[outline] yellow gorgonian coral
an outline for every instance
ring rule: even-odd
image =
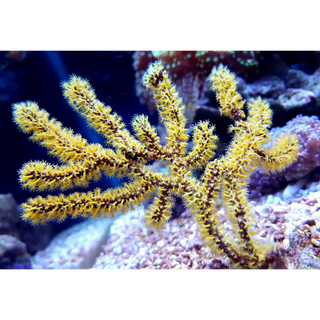
[[[179,196],[195,216],[204,239],[211,248],[226,258],[231,265],[246,268],[269,268],[275,258],[275,247],[273,243],[259,242],[252,227],[254,219],[247,201],[247,184],[251,173],[261,166],[268,172],[280,171],[296,159],[298,151],[297,137],[293,136],[282,136],[270,150],[263,146],[270,140],[269,130],[272,114],[267,101],[257,98],[248,104],[248,117],[244,112],[245,102],[236,90],[235,76],[224,66],[213,68],[210,79],[220,105],[221,114],[229,117],[235,122],[229,129],[233,137],[226,154],[218,159],[213,159],[215,153],[217,137],[214,133],[214,126],[207,121],[201,121],[193,126],[193,139],[191,151],[187,152],[188,137],[184,113],[185,107],[160,60],[150,65],[143,78],[144,85],[152,91],[158,111],[167,133],[165,145],[161,145],[156,128],[150,125],[147,117],[143,115],[135,116],[132,123],[135,136],[130,134],[120,116],[98,100],[88,81],[73,75],[68,82],[63,83],[64,96],[71,107],[87,120],[91,127],[106,138],[109,149],[97,144],[91,144],[71,130],[63,128],[61,123],[52,118],[34,102],[26,102],[13,104],[13,112],[14,120],[21,130],[31,135],[32,140],[47,148],[50,154],[60,159],[61,165],[54,165],[41,161],[31,161],[24,165],[19,172],[19,179],[24,188],[41,191],[59,188],[63,190],[79,186],[87,186],[91,180],[99,179],[104,173],[108,176],[128,176],[130,181],[120,187],[103,191],[99,189],[86,193],[75,192],[67,196],[65,195],[32,198],[22,205],[23,214],[22,218],[36,224],[54,220],[63,221],[69,214],[74,218],[79,216],[90,218],[113,216],[115,212],[124,213],[154,195],[154,199],[146,213],[145,219],[147,224],[160,229],[170,217],[174,203],[174,196]],[[159,160],[167,162],[168,173],[155,173],[148,168],[147,161]],[[225,213],[233,227],[232,231],[226,229],[216,209],[218,200],[225,208]],[[204,168],[204,175],[199,180],[192,176],[192,170]]]

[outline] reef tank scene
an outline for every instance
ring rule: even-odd
[[[0,269],[320,269],[320,52],[313,51],[1,51],[0,56],[0,130],[2,154],[0,168]]]

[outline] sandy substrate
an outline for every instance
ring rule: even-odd
[[[163,230],[158,231],[144,225],[144,208],[138,208],[112,221],[112,226],[110,220],[86,221],[58,235],[45,250],[37,253],[33,258],[33,268],[83,268],[104,269],[213,269],[229,268],[228,261],[218,256],[214,256],[202,240],[194,217],[187,210],[178,218],[168,222]],[[301,182],[294,186],[290,186],[274,195],[265,196],[251,202],[256,219],[255,229],[259,231],[257,237],[263,241],[276,241],[283,244],[283,259],[286,268],[295,269],[300,268],[320,268],[320,260],[318,256],[320,248],[320,183],[311,183],[303,190]],[[224,227],[231,230],[230,223],[225,219]],[[223,209],[219,211],[223,217]]]
[[[193,216],[186,210],[179,218],[167,223],[164,229],[159,231],[146,227],[143,221],[144,210],[141,208],[126,215],[115,221],[111,228],[109,237],[93,267],[97,269],[138,269],[142,268],[155,269],[206,269],[227,268],[228,262],[220,257],[212,255],[209,248],[204,245],[200,234],[197,230],[197,223]],[[281,242],[286,250],[284,255],[287,268],[318,268],[317,243],[319,237],[318,226],[320,227],[320,192],[318,183],[309,184],[309,190],[295,190],[296,194],[290,198],[288,189],[275,195],[262,197],[258,201],[252,202],[257,219],[256,229],[259,230],[258,236],[261,240]],[[226,221],[225,228],[230,227]]]

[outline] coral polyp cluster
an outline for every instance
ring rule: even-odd
[[[162,62],[158,61],[150,64],[143,77],[143,85],[152,92],[156,107],[166,131],[166,144],[162,145],[156,130],[144,115],[135,116],[132,123],[135,136],[130,134],[120,116],[98,100],[88,81],[73,75],[68,82],[63,83],[64,95],[71,107],[83,116],[92,128],[105,137],[112,148],[105,148],[97,144],[90,144],[79,135],[75,135],[71,130],[65,129],[45,111],[39,108],[35,102],[18,103],[13,106],[14,120],[23,131],[30,134],[32,140],[47,148],[49,152],[61,161],[61,165],[53,165],[40,161],[30,162],[24,165],[20,171],[20,181],[23,187],[39,191],[59,188],[63,190],[78,186],[86,186],[91,180],[100,178],[102,173],[108,175],[127,176],[130,181],[117,188],[104,191],[99,189],[86,193],[75,192],[67,196],[65,195],[32,198],[22,205],[24,219],[36,224],[54,220],[62,221],[69,215],[76,217],[94,218],[112,216],[116,212],[126,212],[154,195],[153,201],[146,211],[145,219],[148,225],[157,228],[162,228],[171,216],[176,196],[181,197],[196,219],[204,240],[214,251],[226,258],[232,266],[246,268],[269,268],[274,261],[277,247],[274,243],[258,240],[256,231],[253,227],[255,219],[247,200],[247,185],[251,173],[262,167],[266,173],[280,171],[296,159],[298,152],[297,136],[281,135],[271,148],[266,148],[265,144],[270,141],[269,130],[272,113],[267,102],[259,98],[253,99],[247,106],[247,116],[243,109],[246,104],[236,89],[235,75],[222,65],[213,68],[210,76],[210,80],[220,106],[220,113],[230,118],[235,122],[228,130],[234,135],[225,155],[217,159],[213,159],[216,147],[217,137],[214,133],[214,126],[207,121],[200,122],[193,126],[193,142],[191,150],[187,151],[188,137],[184,113],[185,107]],[[146,163],[153,160],[165,161],[168,170],[164,173],[152,172]],[[200,180],[192,176],[192,170],[205,169]],[[216,208],[221,206],[225,208],[223,219]],[[232,228],[226,229],[223,220],[230,221]]]

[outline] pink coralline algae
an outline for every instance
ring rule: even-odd
[[[259,171],[254,172],[251,177],[250,183],[251,197],[255,197],[267,193],[277,191],[284,183],[284,186],[288,182],[298,180],[306,176],[320,164],[320,122],[317,116],[302,116],[300,115],[290,121],[283,128],[273,128],[271,131],[273,135],[272,138],[274,142],[282,133],[297,134],[300,150],[297,160],[280,173],[278,173],[267,175]]]

